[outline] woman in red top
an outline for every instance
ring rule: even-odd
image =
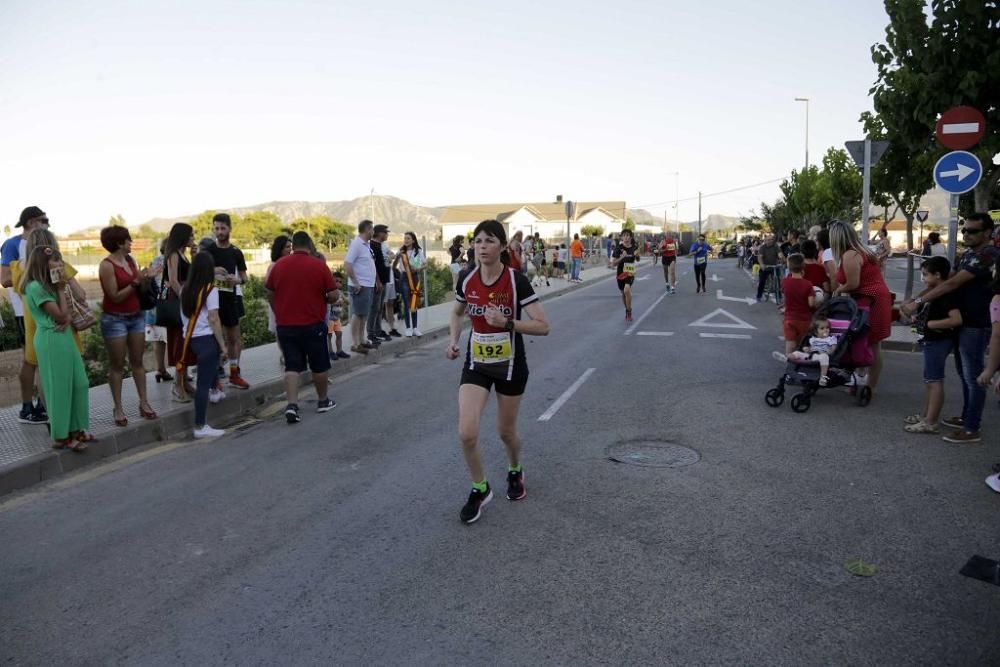
[[[139,412],[145,419],[155,419],[157,415],[148,403],[143,358],[145,347],[145,320],[138,295],[140,282],[144,275],[130,254],[132,240],[127,228],[120,226],[110,226],[101,230],[101,244],[110,253],[99,265],[99,278],[104,295],[102,303],[101,330],[109,356],[109,384],[114,404],[113,418],[117,426],[126,426],[128,422],[122,403],[122,386],[125,357],[127,352],[139,399]]]
[[[508,265],[517,271],[524,272],[523,247],[523,231],[519,230],[512,237],[507,247],[508,257]]]
[[[882,275],[879,260],[861,241],[853,227],[840,221],[835,221],[829,225],[831,250],[839,267],[836,277],[838,285],[832,295],[851,295],[860,307],[869,310],[869,342],[874,361],[868,379],[868,385],[874,393],[882,368],[880,342],[889,337],[891,328],[892,297]]]

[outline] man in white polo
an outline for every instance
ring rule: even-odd
[[[350,244],[344,263],[344,270],[347,275],[350,295],[351,317],[352,351],[366,354],[375,347],[367,341],[365,324],[372,302],[376,286],[376,270],[374,257],[370,246],[374,225],[371,220],[363,220],[358,225],[358,235]]]

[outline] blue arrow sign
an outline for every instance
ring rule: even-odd
[[[952,194],[962,194],[973,190],[981,179],[983,171],[981,163],[975,155],[966,151],[952,151],[939,159],[934,168],[933,174],[935,181],[940,188]]]

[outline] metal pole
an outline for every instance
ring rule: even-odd
[[[809,138],[809,98],[798,97],[793,100],[800,102],[804,102],[806,106],[805,142],[805,170],[808,170],[809,164],[808,150]]]
[[[429,286],[427,280],[427,261],[425,261],[422,271],[422,279],[424,303],[425,308],[429,307]],[[427,247],[426,236],[421,236],[421,246],[424,250],[425,258],[427,253]]]
[[[948,247],[948,259],[954,268],[957,251],[958,217],[959,195],[951,194],[949,202]]]
[[[698,197],[698,233],[700,237],[702,230],[702,194],[699,190]]]
[[[680,233],[679,208],[679,172],[675,172],[675,218],[675,222],[677,225],[677,230],[678,238],[680,237]]]
[[[807,97],[806,102],[806,111],[805,134],[805,164],[806,170],[808,170],[809,164],[809,101]]]
[[[869,199],[870,187],[871,145],[871,141],[867,138],[864,143],[863,182],[863,199],[862,206],[863,210],[862,215],[862,240],[867,245],[870,239],[869,220],[869,209],[870,203]]]

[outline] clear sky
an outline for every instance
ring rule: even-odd
[[[37,204],[49,213],[57,233],[104,223],[117,212],[136,225],[149,219],[274,200],[340,200],[366,195],[371,189],[426,205],[568,199],[622,199],[672,218],[676,171],[682,198],[779,178],[804,164],[805,107],[793,97],[810,97],[810,161],[818,161],[825,149],[862,136],[857,116],[871,106],[867,92],[875,76],[868,49],[883,37],[887,18],[878,0],[654,1],[491,2],[445,1],[175,0],[167,2],[2,0],[0,9],[0,225],[13,224],[24,205]],[[776,184],[704,200],[704,213],[739,214],[777,196]],[[680,219],[695,219],[698,205],[691,200],[680,205]]]

